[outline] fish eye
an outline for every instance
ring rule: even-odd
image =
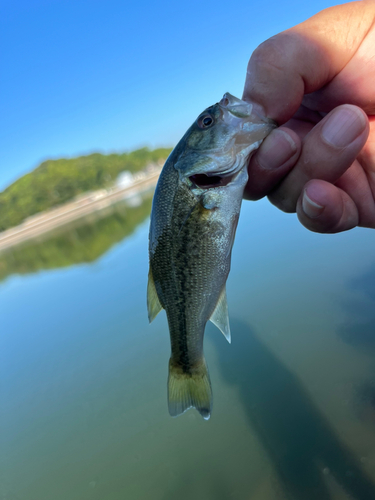
[[[210,127],[212,124],[213,126],[214,121],[211,115],[207,114],[203,115],[198,119],[198,126],[202,129]]]

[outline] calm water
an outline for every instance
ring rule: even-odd
[[[2,407],[1,418],[1,500],[228,500],[324,500],[375,499],[375,230],[356,230],[340,235],[315,235],[300,227],[294,216],[282,214],[266,202],[244,203],[235,244],[228,293],[232,334],[232,346],[212,324],[206,328],[205,350],[214,392],[214,407],[211,419],[205,422],[193,409],[173,420],[168,414],[166,385],[169,350],[168,330],[164,312],[148,326],[145,295],[148,268],[147,245],[149,196],[140,204],[123,205],[65,228],[48,237],[0,257],[0,302]]]

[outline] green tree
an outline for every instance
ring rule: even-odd
[[[152,194],[150,193],[144,197],[142,204],[136,207],[130,207],[122,202],[100,212],[95,213],[33,240],[31,240],[0,253],[0,281],[13,274],[26,274],[43,270],[66,267],[76,264],[93,262],[106,252],[115,244],[132,234],[138,225],[142,223],[149,215],[151,210]]]
[[[107,187],[114,183],[120,172],[125,171],[136,172],[143,169],[150,163],[164,161],[172,150],[167,148],[161,148],[153,150],[143,148],[128,153],[104,155],[99,153],[68,159],[48,160],[43,162],[33,171],[23,176],[0,193],[0,231],[18,225],[28,217],[69,201],[79,194],[89,191]]]

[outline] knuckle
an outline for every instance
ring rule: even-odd
[[[280,40],[281,35],[276,35],[263,42],[256,48],[252,54],[249,62],[248,71],[252,70],[253,72],[254,68],[263,67],[261,68],[268,67],[272,71],[277,71],[284,72],[283,62],[284,56],[284,52],[281,47]]]

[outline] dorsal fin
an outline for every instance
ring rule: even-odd
[[[231,337],[229,321],[228,312],[227,299],[226,294],[226,290],[225,285],[220,295],[216,306],[209,320],[222,332],[229,343],[231,343]]]
[[[158,297],[153,278],[152,272],[150,267],[148,276],[147,297],[147,302],[148,314],[149,322],[151,323],[157,315],[163,308]]]

